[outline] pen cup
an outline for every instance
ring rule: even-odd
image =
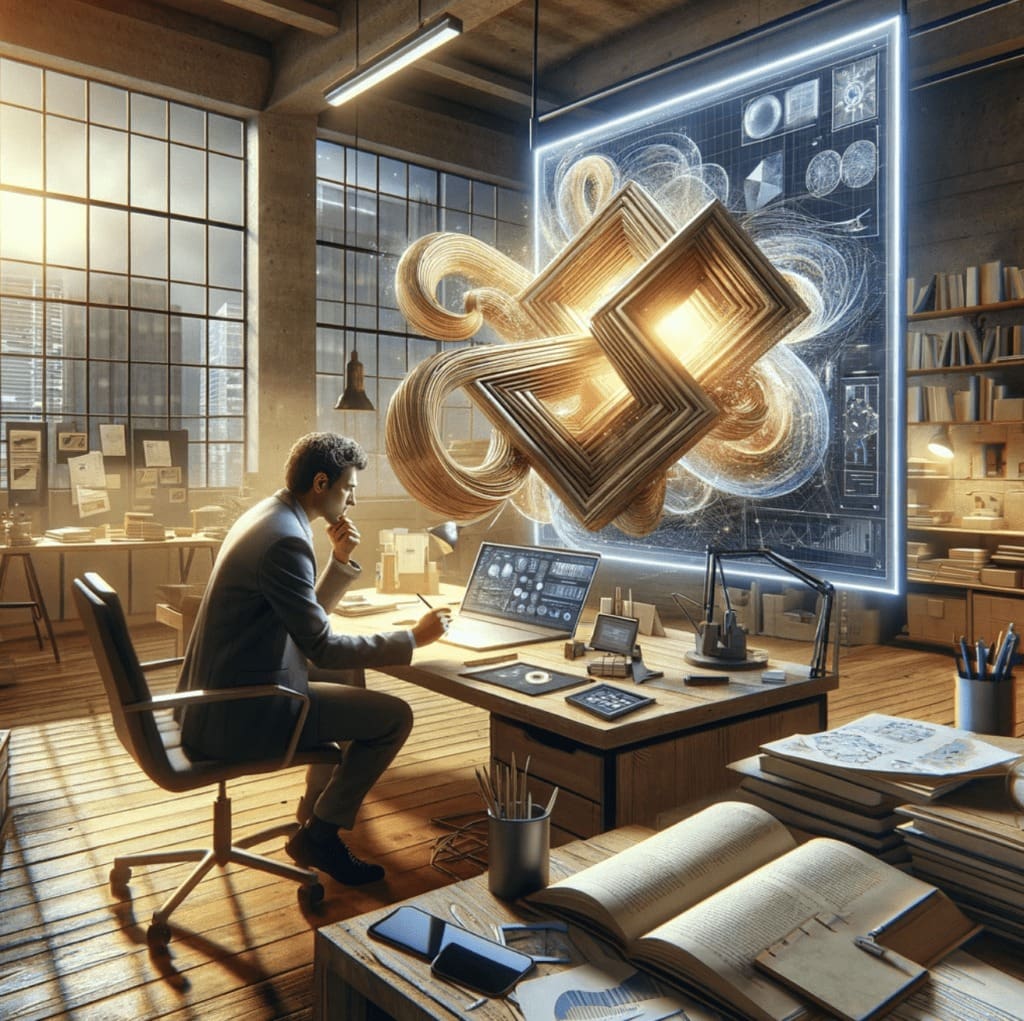
[[[533,805],[530,819],[498,818],[488,814],[488,881],[490,892],[499,898],[514,899],[547,886],[549,876],[550,817],[544,806]]]
[[[1014,736],[1016,727],[1016,703],[1015,680],[1012,675],[1000,680],[966,678],[958,674],[956,678],[955,721],[958,728],[981,734],[1004,736]]]

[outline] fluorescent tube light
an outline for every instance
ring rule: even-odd
[[[461,33],[463,24],[459,19],[449,14],[444,14],[439,19],[424,25],[414,34],[383,53],[364,67],[345,77],[326,90],[324,97],[329,104],[339,106],[384,80]]]

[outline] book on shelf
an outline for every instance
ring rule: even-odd
[[[781,822],[752,804],[721,801],[597,864],[529,896],[527,901],[569,918],[611,940],[633,962],[755,1021],[777,1021],[812,1016],[808,1001],[756,968],[756,957],[817,913],[842,916],[852,938],[837,942],[836,953],[852,964],[862,963],[853,936],[877,932],[878,944],[927,967],[971,936],[976,928],[940,891],[850,845],[821,837],[799,845]]]
[[[1004,275],[1003,282],[1003,288],[1004,300],[1015,300],[1024,298],[1024,278],[1019,267],[1015,266],[1005,266],[1003,271]]]
[[[1001,260],[994,260],[981,264],[979,271],[979,298],[982,305],[997,303],[1003,300],[1003,276]]]
[[[948,549],[948,557],[954,560],[961,560],[980,565],[985,563],[989,560],[990,554],[986,548],[966,547],[952,547]]]
[[[979,268],[975,265],[965,266],[964,277],[964,283],[965,287],[964,302],[966,307],[971,307],[976,306],[979,302]]]

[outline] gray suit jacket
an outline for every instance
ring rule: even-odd
[[[231,528],[220,551],[202,601],[182,667],[178,690],[278,683],[300,692],[308,691],[310,662],[321,669],[336,670],[410,663],[414,644],[409,631],[388,632],[366,637],[349,636],[333,632],[327,613],[359,574],[359,568],[332,559],[317,580],[311,526],[304,510],[285,489],[245,512]],[[278,754],[284,751],[298,710],[295,701],[273,698],[190,707],[183,716],[183,744],[189,755],[231,760]]]

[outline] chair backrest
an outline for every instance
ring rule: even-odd
[[[173,790],[180,785],[173,781],[177,770],[169,759],[164,736],[153,711],[127,712],[124,707],[148,701],[151,693],[130,636],[118,593],[96,573],[89,572],[73,581],[73,596],[103,681],[116,733],[122,745],[150,778],[162,787]]]

